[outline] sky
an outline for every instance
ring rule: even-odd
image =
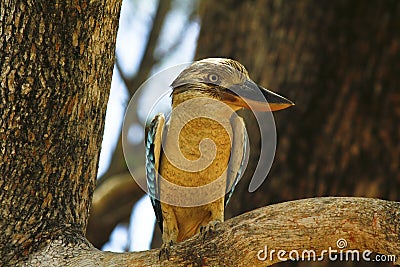
[[[136,0],[124,0],[122,4],[116,48],[116,55],[126,76],[134,75],[137,71],[139,62],[144,51],[145,45],[157,4],[157,0],[140,1]],[[184,34],[182,41],[175,50],[168,53],[162,61],[152,71],[152,75],[169,67],[193,61],[199,30],[199,21],[188,23],[188,12],[193,6],[193,1],[173,1],[173,2],[173,7],[167,16],[155,53],[164,54],[173,43],[176,38]],[[155,224],[155,216],[149,199],[146,194],[133,208],[129,226],[123,225],[118,225],[111,234],[109,242],[104,245],[103,250],[118,252],[128,251],[139,251],[149,249]],[[105,173],[108,167],[122,127],[126,106],[129,101],[127,91],[118,71],[114,68],[109,101],[107,108],[104,133],[99,165],[98,177]],[[134,142],[143,142],[144,130],[136,125],[132,128],[136,133]],[[151,97],[144,94],[141,101],[151,101]],[[138,117],[144,117],[140,113]]]

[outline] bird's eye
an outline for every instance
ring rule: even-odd
[[[219,81],[219,76],[216,74],[213,73],[209,74],[207,78],[210,82],[215,83]]]

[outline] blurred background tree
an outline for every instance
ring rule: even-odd
[[[400,2],[395,0],[376,1],[342,0],[328,2],[311,0],[297,1],[243,1],[237,0],[199,1],[199,5],[189,1],[166,1],[154,2],[154,10],[141,59],[136,72],[126,74],[117,49],[117,70],[131,96],[137,88],[154,70],[154,66],[159,67],[174,53],[182,52],[182,44],[190,35],[195,42],[197,25],[201,27],[196,50],[195,59],[210,57],[231,57],[243,63],[255,81],[293,100],[297,105],[289,111],[275,113],[278,141],[275,160],[267,180],[255,193],[249,193],[247,189],[254,165],[249,167],[232,199],[227,211],[227,218],[268,204],[309,197],[326,196],[360,196],[399,200],[400,182],[399,164],[400,152],[400,89],[400,33]],[[120,222],[128,224],[132,206],[144,194],[129,176],[122,154],[121,142],[119,141],[114,152],[109,169],[101,176],[96,190],[87,234],[90,241],[100,248],[107,240],[112,230]],[[161,37],[179,12],[186,14],[174,39],[168,43]],[[259,141],[255,124],[249,124],[251,136],[251,158],[257,158]],[[178,59],[171,64],[182,63]],[[135,8],[140,2],[133,1]],[[282,266],[294,264],[281,263]],[[160,245],[155,241],[154,246]]]
[[[126,238],[133,205],[144,196],[144,192],[132,178],[126,165],[123,153],[121,133],[121,126],[125,110],[129,100],[135,93],[142,83],[151,75],[167,67],[193,60],[195,47],[199,29],[197,10],[198,1],[176,1],[168,0],[160,1],[154,0],[148,1],[126,0],[122,4],[119,30],[117,40],[116,62],[106,120],[105,135],[103,142],[98,181],[88,224],[87,237],[96,247],[101,248],[109,239],[111,233],[117,225],[121,226],[122,236]],[[135,125],[134,137],[137,143],[143,143],[143,129],[145,121],[138,120],[142,125]],[[131,245],[126,241],[118,241],[118,245],[126,243],[121,247],[106,246],[106,249],[117,250],[128,250]],[[135,157],[144,157],[144,153],[135,153]],[[154,224],[153,214],[149,219],[150,224]],[[128,160],[135,160],[133,157]]]

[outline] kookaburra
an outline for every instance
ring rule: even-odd
[[[166,120],[162,114],[157,114],[149,125],[146,143],[146,166],[148,190],[156,216],[157,221],[161,229],[164,250],[175,242],[180,242],[193,236],[209,226],[224,220],[224,209],[234,189],[240,178],[247,140],[245,126],[242,120],[237,118],[235,111],[243,108],[266,112],[280,110],[295,105],[291,101],[268,90],[258,85],[250,79],[247,71],[243,65],[234,60],[222,58],[207,58],[193,63],[181,72],[171,85],[172,89],[172,111],[170,117]],[[189,191],[189,193],[178,194],[178,189],[165,189],[162,179],[180,187],[198,188],[209,184],[217,180],[223,182],[215,183],[212,190]],[[202,202],[198,195],[211,195],[216,191],[215,197]],[[176,164],[183,159],[193,163],[194,167],[186,168],[184,164]],[[203,162],[199,161],[208,151],[204,150],[213,150],[211,158],[206,158]],[[213,141],[213,145],[201,147],[201,142],[208,139]],[[197,199],[199,205],[194,204],[186,205],[187,200]],[[184,116],[188,114],[195,114],[193,118]],[[170,147],[170,153],[165,152]]]

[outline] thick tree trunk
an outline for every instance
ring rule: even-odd
[[[0,66],[1,72],[0,167],[0,196],[1,210],[0,233],[0,265],[20,263],[33,253],[38,253],[46,246],[54,248],[58,246],[57,255],[50,250],[46,252],[50,257],[67,259],[72,256],[73,247],[90,246],[83,237],[85,231],[92,195],[94,189],[105,114],[114,60],[115,39],[117,30],[120,1],[6,1],[1,1],[0,16]]]

